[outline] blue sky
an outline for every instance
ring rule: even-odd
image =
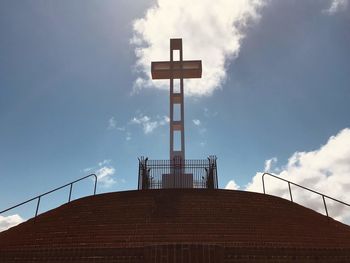
[[[201,23],[189,22],[189,26],[177,27],[175,32],[171,23],[162,23],[162,18],[171,16],[163,2],[147,1],[76,0],[72,1],[28,0],[18,1],[2,0],[0,7],[0,210],[92,172],[98,172],[102,177],[97,192],[118,191],[137,188],[138,156],[145,155],[152,159],[168,159],[168,92],[162,84],[149,82],[147,71],[150,60],[168,60],[169,37],[183,37],[185,59],[203,59],[203,77],[208,77],[201,82],[189,81],[185,107],[186,139],[186,158],[198,160],[214,153],[218,158],[219,187],[224,188],[231,181],[244,190],[258,172],[264,171],[267,160],[274,160],[275,172],[282,172],[295,152],[315,152],[331,138],[350,126],[350,10],[348,2],[343,0],[269,1],[220,1],[226,12],[221,15],[189,7],[189,18],[197,17]],[[90,181],[76,187],[75,198],[87,193],[93,188]],[[226,32],[215,18],[226,17],[229,24]],[[28,207],[16,212],[25,218],[31,215]],[[51,197],[42,207],[55,205],[56,201]],[[347,138],[341,143],[350,146],[350,142]],[[191,20],[183,13],[184,23]],[[63,199],[64,192],[57,195]]]

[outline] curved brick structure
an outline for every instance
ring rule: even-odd
[[[6,231],[0,233],[0,262],[133,262],[285,262],[350,262],[350,227],[306,208],[277,197],[242,191],[194,189],[165,189],[161,190],[153,190],[118,192],[86,197],[61,206]]]

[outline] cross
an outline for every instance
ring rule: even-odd
[[[184,126],[184,84],[183,79],[188,78],[201,78],[202,72],[202,65],[200,60],[183,61],[182,43],[182,39],[170,39],[170,61],[151,62],[151,67],[152,79],[170,79],[170,156],[170,160],[174,160],[176,158],[180,158],[180,160],[185,160],[185,149]],[[174,50],[178,55],[178,59],[174,58]],[[174,110],[178,113],[176,117],[174,114]],[[173,142],[175,137],[175,143]]]

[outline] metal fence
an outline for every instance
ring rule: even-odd
[[[149,160],[143,157],[139,158],[138,190],[147,189],[179,188],[200,188],[217,189],[218,187],[216,156],[211,156],[206,159],[200,160],[184,160],[178,157],[171,160]]]

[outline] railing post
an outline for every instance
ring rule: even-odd
[[[94,195],[96,195],[97,181],[97,175],[94,174],[95,179],[94,190]]]
[[[142,190],[140,187],[140,183],[141,169],[141,162],[139,157],[138,159],[139,163],[138,178],[138,190]]]
[[[263,193],[266,194],[265,189],[264,179],[265,173],[262,175],[262,181],[263,189]]]
[[[41,196],[39,196],[38,199],[36,210],[35,217],[37,217],[39,209],[40,202]]]
[[[293,202],[293,199],[291,189],[290,182],[288,182],[289,191],[290,195],[291,202]]]
[[[68,204],[71,200],[71,196],[72,192],[73,183],[70,184],[70,190],[69,195]]]
[[[323,201],[325,207],[325,211],[328,218],[329,216],[328,211],[326,203],[325,197],[326,196],[322,195]]]

